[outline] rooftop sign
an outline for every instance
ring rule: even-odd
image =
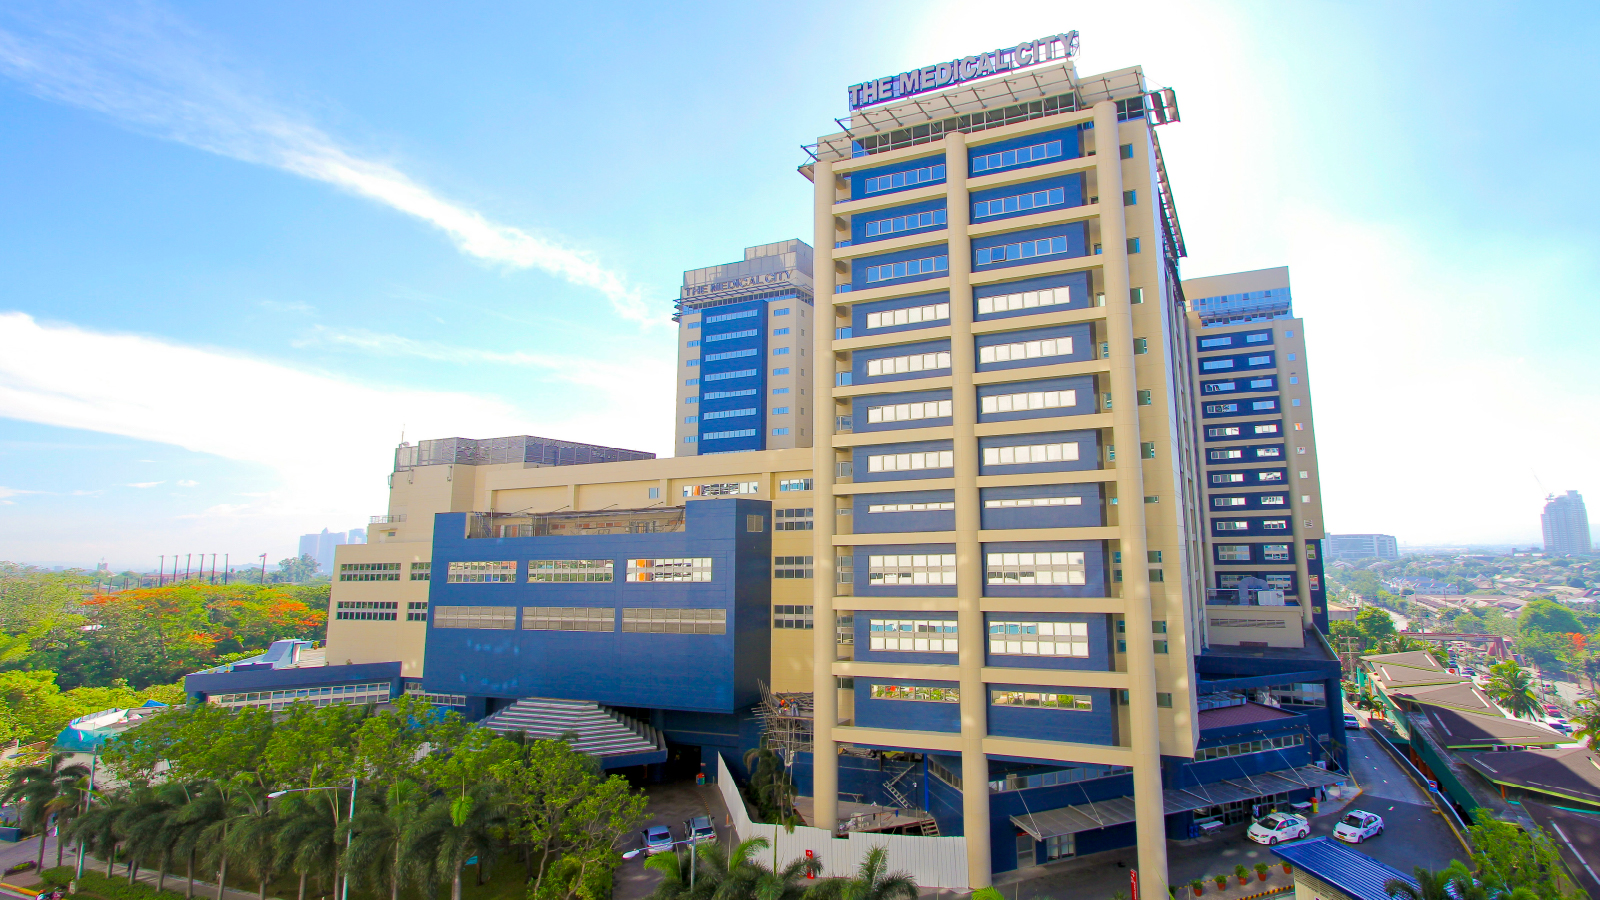
[[[847,89],[850,109],[854,110],[1008,71],[1021,69],[1052,60],[1072,58],[1078,54],[1079,34],[1076,30],[989,52],[949,61],[851,86]]]
[[[790,282],[792,270],[786,269],[778,272],[755,274],[707,284],[684,286],[681,290],[681,298],[686,299],[703,296],[730,290]]]

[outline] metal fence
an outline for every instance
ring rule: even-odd
[[[776,858],[780,867],[792,860],[810,854],[822,861],[822,877],[847,877],[855,875],[870,850],[881,845],[887,849],[887,868],[889,872],[906,872],[923,888],[950,888],[964,890],[968,887],[968,877],[965,838],[851,833],[846,838],[836,838],[829,830],[799,825],[791,831],[769,824],[751,822],[734,780],[723,759],[719,756],[717,782],[732,821],[733,828],[741,841],[759,835],[776,847]]]

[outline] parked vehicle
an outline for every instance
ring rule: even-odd
[[[1309,833],[1309,822],[1303,817],[1295,814],[1281,813],[1272,813],[1256,821],[1247,831],[1247,837],[1257,843],[1275,845],[1281,842],[1306,837]]]
[[[1564,718],[1564,711],[1558,706],[1554,704],[1545,704],[1544,709],[1547,714],[1552,717]]]
[[[685,829],[686,839],[696,844],[704,842],[715,842],[717,838],[717,833],[712,819],[708,816],[696,816],[685,822]]]
[[[1384,829],[1384,822],[1381,816],[1358,810],[1352,810],[1343,817],[1333,831],[1333,837],[1351,843],[1360,843],[1369,838],[1381,835]]]
[[[649,856],[672,850],[674,842],[670,828],[666,826],[650,826],[641,833],[645,851]]]

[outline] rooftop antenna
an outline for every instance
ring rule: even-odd
[[[1534,479],[1539,488],[1540,492],[1545,494],[1547,500],[1553,498],[1553,495],[1548,492],[1542,485],[1542,481],[1538,478],[1535,470],[1530,469],[1530,473]]]

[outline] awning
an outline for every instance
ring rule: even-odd
[[[1163,791],[1164,814],[1171,814],[1298,790],[1343,784],[1349,777],[1313,766],[1306,766],[1212,782],[1198,786]],[[1013,816],[1011,821],[1039,842],[1049,838],[1135,822],[1133,798],[1125,796]]]

